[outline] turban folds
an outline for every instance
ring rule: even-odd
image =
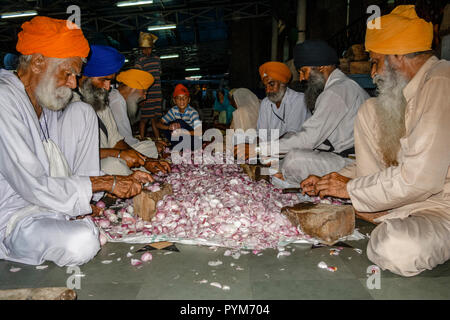
[[[312,67],[335,65],[339,65],[339,59],[335,49],[328,45],[325,41],[321,40],[306,40],[305,42],[297,44],[294,49],[294,63],[297,70],[305,66]]]
[[[177,84],[175,88],[173,93],[173,97],[175,97],[179,95],[182,95],[189,96],[189,90],[182,84]]]
[[[82,32],[76,24],[66,20],[60,20],[42,16],[38,16],[22,24],[22,30],[18,35],[18,41],[16,47],[17,51],[24,55],[30,55],[35,53],[39,53],[47,57],[60,58],[79,57],[86,58],[89,53],[89,45]]]
[[[115,49],[111,47],[102,45],[91,45],[91,55],[87,63],[84,67],[83,71],[83,75],[90,77],[99,77],[111,75],[119,71],[123,65],[125,61],[125,57]]]
[[[280,62],[270,61],[272,62],[267,62],[260,66],[259,71],[260,76],[262,80],[267,76],[269,76],[274,79],[282,82],[283,83],[288,83],[292,75],[290,70],[287,66],[286,64]]]
[[[418,17],[414,5],[402,5],[395,8],[391,13],[380,18],[381,29],[371,29],[367,28],[365,43],[366,50],[375,52],[381,54],[392,55],[396,54],[400,55],[431,50],[433,37],[433,25]]]
[[[117,75],[116,80],[123,83],[131,88],[147,90],[154,82],[154,77],[148,72],[142,70],[134,69],[130,69],[122,72]]]
[[[139,47],[143,48],[148,47],[153,47],[158,38],[156,35],[148,33],[142,32],[140,32],[139,39]]]

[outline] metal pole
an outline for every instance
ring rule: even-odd
[[[272,17],[272,40],[271,55],[271,59],[272,61],[276,61],[277,60],[278,44],[278,23],[276,18]]]
[[[297,43],[301,43],[305,41],[306,39],[306,18],[307,0],[298,0],[298,6],[297,4],[298,9],[297,14],[297,20],[298,38]]]

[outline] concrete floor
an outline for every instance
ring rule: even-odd
[[[80,279],[80,289],[76,289],[79,300],[100,299],[168,299],[194,300],[263,299],[271,300],[286,299],[426,299],[450,299],[450,261],[418,276],[411,278],[403,278],[386,271],[381,272],[380,289],[369,289],[366,284],[367,276],[366,269],[373,264],[367,258],[365,250],[368,239],[359,241],[347,241],[353,247],[362,249],[364,253],[358,254],[354,249],[344,248],[338,256],[331,256],[329,248],[324,247],[311,249],[311,245],[299,244],[291,245],[286,249],[293,254],[277,258],[277,250],[265,250],[261,256],[252,254],[242,255],[237,260],[229,256],[224,256],[225,248],[219,248],[215,251],[207,247],[183,245],[176,244],[180,252],[165,254],[169,251],[151,251],[154,259],[138,267],[132,266],[127,255],[133,245],[133,252],[142,247],[142,244],[107,243],[93,260],[79,268],[84,275]],[[67,268],[61,268],[51,263],[43,263],[49,267],[40,271],[31,266],[0,260],[0,289],[9,289],[33,287],[66,286],[67,280],[74,273],[67,273]],[[370,233],[374,226],[358,220],[356,225],[363,234]],[[336,272],[319,269],[317,265],[321,261],[338,268]],[[210,285],[211,281],[229,286],[231,290],[224,290]],[[223,264],[215,267],[209,266],[207,262],[221,260]],[[20,267],[20,271],[14,273],[9,271],[13,267]],[[109,264],[102,264],[103,260],[114,260]],[[139,258],[142,253],[135,253],[133,257]],[[209,283],[199,283],[206,278]]]

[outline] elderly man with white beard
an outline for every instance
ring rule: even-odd
[[[141,172],[128,177],[114,176],[100,176],[98,156],[98,128],[97,119],[92,109],[83,104],[75,104],[63,111],[72,97],[72,89],[76,88],[76,77],[80,72],[83,60],[89,54],[89,46],[80,29],[68,21],[38,16],[22,25],[22,31],[18,34],[17,51],[22,54],[16,73],[0,69],[0,259],[35,265],[51,260],[59,266],[83,264],[92,259],[100,248],[98,231],[91,219],[83,217],[93,212],[89,202],[95,192],[106,191],[120,197],[132,197],[141,191],[142,183],[153,181],[151,175]]]
[[[382,268],[403,276],[413,276],[447,261],[450,257],[450,103],[448,97],[450,90],[450,63],[434,56],[431,50],[434,26],[417,16],[414,6],[397,6],[390,14],[380,17],[381,29],[367,29],[366,48],[370,53],[373,65],[372,76],[379,89],[379,98],[369,100],[361,107],[355,122],[355,137],[356,163],[336,173],[332,173],[323,177],[311,176],[301,183],[304,192],[310,195],[330,196],[351,199],[353,206],[360,216],[380,224],[372,231],[367,250],[368,258]]]
[[[126,143],[142,154],[151,158],[157,159],[159,154],[167,144],[161,141],[154,142],[151,140],[140,141],[133,137],[130,121],[128,115],[128,111],[133,111],[137,110],[139,102],[145,99],[146,92],[153,83],[154,79],[152,75],[145,71],[137,69],[128,69],[130,70],[120,72],[116,78],[118,85],[117,89],[112,89],[109,95],[109,103],[119,134],[123,136]]]
[[[94,109],[98,117],[100,141],[100,148],[101,170],[107,174],[124,175],[128,175],[134,172],[130,169],[138,168],[141,170],[155,173],[159,171],[166,172],[170,171],[170,165],[166,162],[149,158],[148,155],[154,156],[153,152],[147,153],[149,148],[144,145],[138,150],[134,149],[125,141],[123,136],[119,133],[113,114],[109,105],[109,92],[111,89],[111,83],[114,79],[116,74],[124,64],[125,57],[112,47],[100,45],[92,45],[90,58],[84,67],[79,82],[78,94],[73,99],[74,104],[80,99]]]

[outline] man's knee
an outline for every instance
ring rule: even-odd
[[[64,249],[65,253],[66,261],[60,261],[65,265],[80,265],[86,263],[92,259],[97,253],[100,249],[99,233],[93,223],[84,223],[79,225],[67,236]],[[78,221],[74,223],[81,222],[82,221]]]
[[[417,263],[423,253],[423,249],[419,237],[412,237],[405,226],[401,226],[404,222],[400,219],[393,219],[384,222],[375,228],[371,234],[367,249],[367,255],[369,259],[384,270],[388,270],[396,274],[404,276],[413,276],[419,274],[423,269],[419,270]]]

